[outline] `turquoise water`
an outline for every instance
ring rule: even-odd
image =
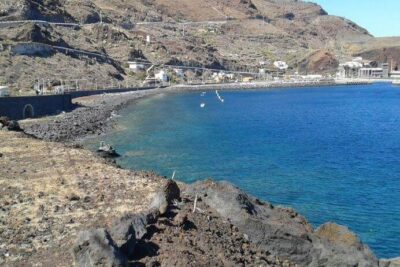
[[[400,89],[387,84],[375,84],[366,86],[286,89],[232,92],[224,91],[219,92],[226,102],[221,103],[214,92],[209,92],[203,97],[197,92],[158,96],[141,102],[123,111],[119,123],[123,129],[102,138],[113,145],[124,156],[118,161],[122,166],[139,170],[154,170],[168,177],[176,170],[176,178],[186,182],[191,182],[209,177],[219,180],[228,180],[253,195],[271,202],[293,207],[302,214],[315,226],[330,220],[346,225],[360,236],[375,252],[380,257],[391,257],[400,256]],[[199,108],[202,102],[206,103],[205,109]]]

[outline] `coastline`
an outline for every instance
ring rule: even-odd
[[[30,119],[21,121],[21,125],[25,133],[37,138],[50,141],[65,142],[73,142],[91,136],[102,135],[114,127],[114,118],[117,112],[135,102],[141,99],[161,94],[165,94],[207,90],[259,90],[300,88],[326,86],[341,86],[371,84],[365,80],[354,81],[335,82],[331,81],[323,82],[303,82],[299,83],[287,82],[263,82],[201,85],[183,85],[152,89],[140,91],[136,91],[121,93],[112,93],[82,97],[74,99],[74,104],[79,107],[70,112],[52,116],[36,119]]]
[[[105,95],[76,99],[82,106],[75,111],[59,116],[27,121],[21,123],[27,134],[0,131],[0,136],[9,142],[0,149],[0,160],[8,169],[4,168],[0,183],[11,190],[1,198],[7,213],[6,227],[0,229],[0,234],[14,236],[14,243],[25,248],[10,244],[6,245],[8,257],[0,260],[8,264],[28,262],[29,257],[37,260],[46,259],[42,264],[49,267],[52,259],[59,258],[60,266],[71,266],[73,258],[69,249],[80,234],[79,230],[99,228],[110,229],[127,214],[147,213],[147,209],[160,190],[164,190],[166,179],[153,173],[138,173],[120,169],[86,150],[77,148],[70,144],[82,138],[95,134],[103,134],[114,127],[113,115],[116,111],[141,99],[163,93],[175,93],[188,89],[166,88],[140,94],[135,92],[112,95]],[[314,230],[303,217],[291,209],[276,207],[253,198],[227,183],[204,181],[191,186],[179,183],[181,204],[169,203],[165,214],[159,214],[156,221],[148,224],[166,229],[157,236],[162,240],[142,236],[141,239],[157,243],[160,254],[136,259],[145,264],[150,264],[152,259],[170,266],[187,266],[190,262],[185,249],[192,251],[192,257],[205,265],[224,266],[258,263],[262,266],[316,266],[323,262],[338,266],[359,264],[363,266],[396,266],[394,261],[378,261],[371,251],[352,233],[345,227],[328,223]],[[37,227],[58,227],[64,226],[67,232],[44,231],[33,237],[25,236],[19,229],[33,231]],[[202,261],[201,253],[194,253],[200,247],[213,261]],[[19,190],[22,200],[13,204],[12,194]],[[198,195],[200,196],[198,212],[190,212]],[[182,226],[188,221],[195,225],[196,229],[187,230]],[[167,249],[171,242],[178,248],[176,253]],[[208,242],[217,247],[208,251],[203,248]],[[206,226],[211,224],[215,232],[209,234]],[[219,248],[220,242],[231,242],[227,247]],[[28,181],[33,184],[32,188],[22,190]],[[227,254],[222,265],[219,253]],[[183,240],[173,238],[176,231]],[[15,175],[20,177],[15,183],[12,179]],[[169,227],[164,225],[165,220],[173,225]],[[41,179],[41,172],[48,174]],[[26,245],[28,239],[33,246]],[[29,166],[24,164],[18,163],[29,162]],[[187,239],[193,244],[188,246]],[[58,251],[61,243],[62,252]],[[10,226],[17,221],[15,227]]]

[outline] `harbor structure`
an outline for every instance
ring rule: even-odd
[[[337,76],[339,78],[361,78],[372,79],[389,78],[389,63],[382,63],[378,66],[369,61],[364,60],[360,57],[356,57],[351,61],[340,64],[338,69]]]

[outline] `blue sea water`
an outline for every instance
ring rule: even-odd
[[[400,256],[400,88],[387,84],[374,84],[365,86],[349,86],[259,90],[255,91],[219,91],[225,103],[220,102],[214,92],[210,91],[204,96],[197,92],[163,95],[144,100],[124,110],[119,120],[120,130],[100,139],[112,144],[123,156],[118,161],[124,167],[139,170],[154,170],[163,175],[170,177],[175,169],[177,179],[190,182],[211,177],[217,180],[228,180],[253,195],[270,202],[292,207],[305,216],[315,227],[327,221],[333,221],[347,226],[359,235],[363,241],[369,245],[379,257],[391,257]],[[206,104],[205,108],[199,108],[202,101]]]

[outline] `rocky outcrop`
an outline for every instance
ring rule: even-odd
[[[22,131],[18,122],[18,121],[13,120],[9,120],[7,117],[0,117],[0,130],[16,131],[17,132]]]
[[[73,250],[75,261],[76,267],[99,266],[116,267],[120,267],[127,266],[127,260],[118,248],[107,231],[103,229],[97,229],[95,230],[85,231],[80,234],[76,243]]]
[[[183,193],[173,180],[166,180],[160,192],[156,194],[153,203],[145,213],[127,215],[114,221],[109,234],[103,230],[95,230],[96,235],[101,231],[107,239],[103,248],[99,253],[104,256],[103,261],[122,263],[125,256],[135,263],[150,264],[160,264],[164,266],[187,266],[196,261],[201,266],[242,266],[247,263],[256,265],[285,266],[378,266],[378,261],[374,255],[348,228],[332,223],[327,223],[314,230],[306,220],[292,209],[274,206],[247,195],[236,187],[226,182],[203,181],[190,185],[182,185]],[[84,232],[78,241],[74,251],[77,264],[87,260],[82,251],[97,251],[89,254],[96,260],[98,250],[82,249],[82,241],[91,249],[92,241],[88,232]],[[396,266],[394,261],[380,262],[386,266]],[[206,263],[197,253],[198,249],[203,252],[199,253],[208,257]],[[218,260],[222,252],[223,259]]]
[[[323,225],[314,232],[311,225],[301,216],[291,209],[276,207],[268,203],[264,203],[252,197],[247,195],[236,187],[226,182],[219,182],[208,181],[197,183],[189,187],[187,192],[191,195],[198,194],[207,205],[217,211],[219,215],[231,222],[247,235],[250,241],[282,258],[303,266],[377,266],[378,262],[373,253],[351,232],[347,228],[333,224]]]
[[[336,73],[339,63],[335,56],[332,52],[325,50],[317,50],[296,64],[298,68],[301,73],[313,74]]]

